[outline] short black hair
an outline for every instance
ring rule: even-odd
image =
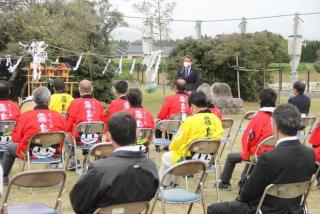
[[[120,94],[124,94],[126,93],[128,89],[128,85],[127,81],[121,80],[119,81],[115,84],[115,88],[118,93]]]
[[[276,106],[277,96],[276,92],[272,89],[270,88],[266,88],[262,90],[261,89],[259,96],[260,107],[274,107]]]
[[[175,87],[176,87],[178,91],[185,91],[185,87],[186,83],[184,79],[180,78],[178,78],[175,82]]]
[[[130,89],[129,89],[126,95],[128,101],[131,106],[135,106],[143,104],[142,103],[142,93],[140,89],[136,88],[132,88]]]
[[[295,83],[294,81],[293,88],[296,89],[299,94],[303,94],[305,90],[306,86],[303,82],[299,81],[296,81]]]
[[[4,80],[0,80],[0,97],[3,98],[8,98],[10,93],[10,84],[9,82]]]
[[[54,89],[58,92],[65,92],[65,87],[64,80],[60,78],[56,78],[55,80],[54,78],[53,85]]]
[[[193,91],[189,97],[188,102],[188,103],[191,108],[191,104],[193,104],[198,107],[207,107],[208,105],[208,103],[205,93],[201,91]]]
[[[136,121],[134,117],[134,116],[129,113],[125,112],[118,112],[112,116],[108,123],[108,128],[111,136],[114,141],[120,146],[124,146],[128,145],[133,144],[136,142]]]
[[[278,130],[282,133],[289,136],[295,136],[298,132],[300,128],[301,122],[301,115],[299,111],[296,107],[291,104],[282,104],[284,105],[280,105],[273,111],[273,115],[272,117],[274,122],[277,126]]]

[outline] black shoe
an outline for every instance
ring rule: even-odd
[[[9,177],[7,176],[5,177],[3,177],[3,186],[8,186],[9,182]]]
[[[226,183],[222,181],[220,181],[218,185],[219,190],[220,189],[222,189],[226,190],[231,191],[231,184],[230,183]]]
[[[163,150],[165,151],[169,151],[169,147],[164,147]]]

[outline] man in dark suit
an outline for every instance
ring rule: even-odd
[[[185,56],[183,65],[184,65],[183,69],[178,71],[176,75],[176,79],[180,78],[185,80],[186,81],[186,85],[185,87],[187,92],[191,91],[196,90],[200,84],[200,72],[192,68],[192,57],[190,56]]]
[[[304,95],[305,87],[306,87],[304,83],[300,81],[296,81],[293,86],[293,93],[295,96],[289,98],[288,103],[290,103],[297,107],[301,114],[309,115],[310,103],[310,99],[308,96]]]
[[[273,113],[273,135],[278,139],[276,146],[273,150],[266,152],[260,156],[251,174],[240,191],[240,194],[235,201],[212,204],[208,208],[208,214],[239,214],[254,213],[261,197],[266,187],[270,184],[282,184],[308,181],[316,171],[315,156],[312,150],[300,143],[296,136],[300,126],[301,117],[299,111],[292,104],[285,104],[276,108]],[[300,205],[301,197],[290,199],[282,199],[267,195],[262,206],[261,210],[263,214],[276,214],[285,213],[304,214],[303,209]]]
[[[114,204],[132,202],[149,201],[154,197],[159,185],[158,171],[153,161],[147,158],[145,154],[139,147],[135,146],[136,136],[136,123],[135,119],[131,114],[124,112],[119,112],[112,116],[108,124],[108,128],[110,133],[110,137],[114,150],[112,154],[106,158],[97,161],[90,165],[88,170],[77,182],[70,193],[70,198],[72,206],[75,212],[79,214],[86,214],[93,213],[96,209]]]

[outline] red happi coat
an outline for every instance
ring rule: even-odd
[[[65,121],[64,117],[60,114],[56,112],[46,109],[39,109],[35,110],[31,110],[21,114],[17,122],[17,126],[13,129],[12,138],[13,142],[18,143],[17,151],[16,154],[20,159],[24,159],[30,138],[35,134],[43,132],[56,131],[66,131],[65,126]],[[57,149],[61,152],[63,144],[61,143],[60,147]]]
[[[17,120],[20,115],[20,110],[19,106],[15,103],[9,100],[0,100],[0,121],[9,121],[7,120],[17,121]]]
[[[150,128],[154,129],[155,126],[153,117],[152,113],[147,110],[146,109],[141,107],[137,108],[130,107],[130,108],[125,111],[128,112],[132,114],[135,118],[137,123],[137,128]]]
[[[128,101],[124,98],[126,97],[121,97],[112,101],[108,107],[106,115],[106,124],[108,124],[108,122],[110,119],[112,115],[116,113],[130,108]]]
[[[89,97],[91,98],[78,98],[73,100],[70,105],[67,111],[66,118],[66,125],[67,131],[72,132],[70,136],[72,140],[75,133],[75,129],[78,124],[82,122],[96,122],[101,121],[105,123],[105,117],[103,107],[101,103],[97,100],[94,98]]]
[[[180,113],[187,113],[187,115],[191,115],[192,114],[190,108],[188,104],[188,95],[180,93],[178,93],[173,95],[167,96],[163,104],[159,113],[158,114],[157,118],[161,120],[168,119],[173,115]]]
[[[312,145],[316,156],[316,160],[319,161],[320,161],[320,124],[319,122],[313,130],[310,137],[309,141]]]
[[[222,113],[220,109],[216,107],[214,108],[210,108],[209,110],[214,114],[221,120],[222,120]]]
[[[273,108],[261,108],[253,117],[250,121],[245,130],[242,137],[242,151],[241,156],[243,160],[249,160],[250,156],[254,154],[257,147],[262,140],[272,135],[273,134],[272,129],[272,112]],[[265,152],[270,150],[274,148],[273,147],[267,146],[261,146],[259,150],[258,151],[258,156]]]

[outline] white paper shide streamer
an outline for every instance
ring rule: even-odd
[[[19,43],[26,52],[32,55],[33,59],[32,65],[33,69],[33,72],[32,77],[33,81],[37,81],[40,80],[41,76],[41,63],[45,63],[45,62],[47,58],[47,52],[44,50],[48,47],[47,46],[44,41],[34,41],[36,42],[32,42],[30,45],[26,45],[20,42]]]
[[[22,57],[19,57],[19,58],[16,63],[15,65],[9,67],[8,70],[10,73],[13,73],[19,65],[21,61]]]
[[[159,67],[161,62],[162,50],[157,50],[159,51],[152,52],[151,55],[147,61],[148,61],[147,65],[146,74],[148,83],[155,83],[156,78],[158,73]]]
[[[134,58],[133,60],[130,71],[130,73],[129,71],[130,75],[132,75],[134,71],[136,61]]]
[[[12,65],[11,57],[12,56],[8,55],[6,57],[6,67],[11,67]]]
[[[118,75],[122,73],[122,59],[123,59],[121,55],[119,62],[118,69]]]
[[[82,58],[83,55],[81,54],[76,64],[76,65],[73,69],[74,71],[78,70],[79,67],[81,62]]]
[[[111,59],[108,59],[108,60],[105,67],[104,66],[104,70],[102,72],[103,76],[104,75],[108,68],[110,63],[111,63]]]

